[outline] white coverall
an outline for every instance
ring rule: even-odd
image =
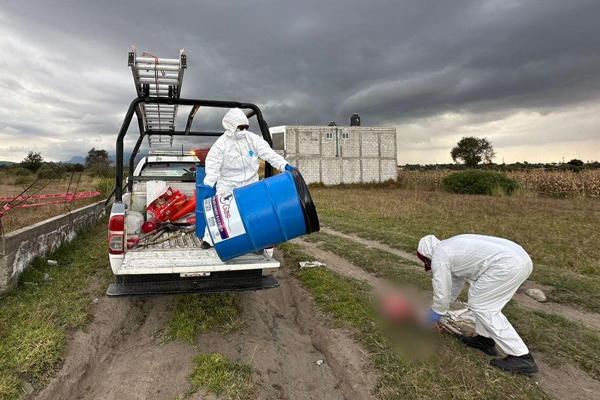
[[[529,277],[533,268],[531,259],[522,247],[515,243],[505,239],[480,235],[467,234],[455,236],[441,242],[431,234],[420,240],[418,252],[431,260],[432,281],[434,296],[432,310],[441,315],[447,314],[450,303],[456,301],[467,279],[470,284],[468,303],[469,307],[476,315],[475,332],[482,336],[494,339],[497,345],[508,355],[519,356],[528,354],[529,350],[518,334],[501,311],[523,282]]]
[[[258,172],[261,158],[282,172],[288,163],[283,157],[275,152],[263,138],[247,130],[237,132],[237,127],[241,125],[248,125],[249,121],[243,111],[238,108],[233,108],[227,112],[222,121],[225,131],[223,135],[219,137],[210,149],[205,161],[205,173],[204,184],[212,187],[216,184],[216,194],[230,193],[233,189],[259,181]],[[213,244],[207,229],[204,236],[204,241]]]

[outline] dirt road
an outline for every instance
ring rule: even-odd
[[[94,319],[85,332],[77,331],[72,333],[64,359],[64,365],[44,390],[35,395],[32,399],[172,399],[190,388],[187,377],[192,371],[194,357],[199,353],[216,351],[231,359],[251,363],[257,376],[257,399],[369,399],[377,377],[371,372],[366,352],[353,340],[353,333],[342,329],[332,328],[327,318],[316,312],[310,298],[284,268],[276,274],[281,283],[280,287],[269,291],[241,293],[238,300],[243,306],[242,318],[246,324],[241,333],[227,337],[214,333],[200,335],[195,347],[179,341],[162,342],[161,334],[172,311],[174,302],[172,297],[109,299],[105,297],[100,299],[94,314]],[[189,398],[195,399],[213,399],[198,391]],[[317,360],[324,360],[323,364],[317,365]]]

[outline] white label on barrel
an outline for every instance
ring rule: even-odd
[[[224,193],[204,200],[204,207],[207,225],[214,243],[218,243],[223,241],[246,233],[239,212],[235,198],[232,193]]]

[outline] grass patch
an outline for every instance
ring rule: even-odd
[[[214,294],[186,295],[177,296],[175,306],[175,310],[167,324],[167,339],[179,339],[194,344],[198,334],[207,332],[215,329],[225,334],[236,332],[242,329],[243,323],[239,318],[241,312],[240,308],[237,304],[235,295],[230,293],[218,293]]]
[[[110,195],[112,191],[115,187],[115,179],[111,177],[112,178],[95,178],[95,184],[94,189],[102,192],[100,199],[105,199]]]
[[[600,379],[600,336],[597,332],[582,325],[571,322],[559,316],[542,312],[525,310],[517,306],[513,301],[505,307],[504,312],[527,344],[533,351],[543,353],[546,360],[555,365],[570,363],[578,365],[596,379]],[[427,291],[431,292],[431,274],[424,273],[422,268],[417,268],[400,257],[377,249],[369,248],[349,240],[320,233],[307,237],[303,239],[319,242],[320,247],[348,260],[358,267],[399,284],[408,284]],[[463,293],[467,292],[467,284]]]
[[[537,311],[523,310],[511,301],[503,311],[515,328],[523,338],[530,349],[544,354],[544,359],[552,365],[556,366],[566,363],[575,364],[596,379],[600,380],[600,336],[597,332],[586,327],[581,324],[569,321],[558,315]]]
[[[253,369],[250,365],[230,360],[218,353],[202,353],[195,359],[195,367],[189,379],[193,387],[192,392],[200,388],[228,400],[244,400],[253,398],[255,390],[254,385],[255,382],[252,376]]]
[[[5,374],[0,374],[0,398],[5,399],[17,399],[22,397],[26,392],[22,386],[22,382],[13,375]]]
[[[336,324],[359,330],[356,337],[367,347],[371,354],[371,360],[380,373],[374,394],[381,399],[423,399],[440,398],[473,399],[498,399],[515,398],[542,399],[547,398],[530,379],[506,374],[496,370],[474,352],[468,351],[453,338],[436,334],[436,351],[429,355],[420,359],[395,351],[387,338],[377,320],[375,311],[369,301],[371,287],[366,283],[339,275],[325,268],[297,269],[298,262],[310,259],[298,245],[288,243],[279,246],[283,251],[287,264],[292,266],[299,281],[311,294],[316,304],[321,310],[330,314]]]
[[[414,251],[420,238],[428,234],[434,234],[442,240],[463,233],[482,234],[506,238],[521,244],[534,260],[532,279],[542,284],[554,286],[557,290],[550,294],[550,300],[579,306],[600,313],[600,245],[600,229],[600,201],[593,199],[560,199],[517,197],[498,197],[457,195],[440,192],[417,192],[394,189],[363,190],[359,189],[317,189],[310,191],[316,203],[322,224],[347,233],[354,233],[367,239],[376,240],[398,249]]]
[[[22,380],[28,381],[36,387],[43,386],[59,366],[66,341],[67,330],[74,328],[84,329],[91,318],[91,302],[86,290],[91,279],[99,280],[102,286],[108,282],[111,275],[106,252],[106,220],[102,220],[98,225],[86,232],[81,232],[71,244],[65,244],[47,258],[58,261],[56,266],[48,265],[45,259],[36,259],[22,275],[18,286],[0,297],[0,399],[19,399],[23,392]]]

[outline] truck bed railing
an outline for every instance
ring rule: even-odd
[[[123,181],[124,159],[124,140],[131,123],[134,114],[136,114],[138,121],[139,136],[129,161],[129,185],[132,185],[133,181],[134,159],[138,152],[144,138],[165,133],[146,129],[139,111],[139,104],[149,105],[154,104],[158,105],[187,106],[191,106],[195,108],[204,107],[221,108],[225,109],[236,108],[250,110],[246,115],[256,116],[260,131],[264,140],[272,147],[272,140],[270,135],[268,126],[264,119],[260,110],[255,104],[229,101],[190,99],[157,97],[141,97],[133,100],[130,105],[123,122],[117,137],[116,148],[116,176],[115,201],[121,202],[124,188]],[[185,131],[171,131],[168,135],[179,136],[219,136],[223,134],[222,132],[196,132],[188,130],[187,126]],[[269,163],[265,163],[265,177],[270,177],[273,173],[273,168]]]

